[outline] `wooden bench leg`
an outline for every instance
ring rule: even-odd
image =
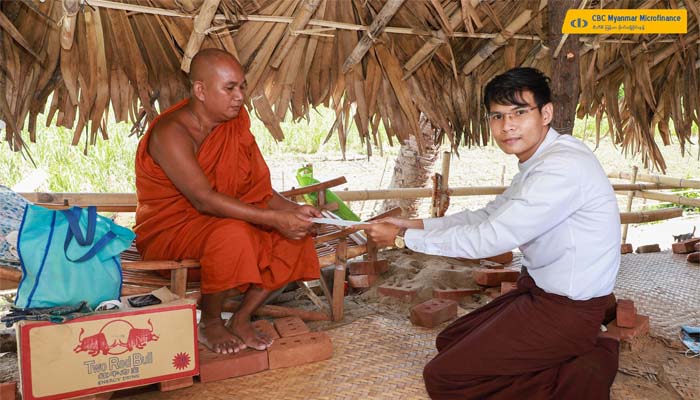
[[[187,268],[179,268],[171,270],[171,291],[178,296],[184,299],[186,295],[187,283]]]
[[[333,300],[332,313],[333,321],[339,321],[343,319],[344,298],[345,292],[345,277],[347,262],[347,243],[346,238],[341,238],[341,239],[336,249],[336,265],[334,273],[333,292]]]

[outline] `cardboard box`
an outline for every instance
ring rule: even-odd
[[[190,300],[179,300],[148,307],[98,314],[79,318],[63,324],[54,324],[47,322],[20,322],[17,327],[19,354],[21,390],[24,399],[53,399],[82,396],[150,384],[162,381],[197,375],[199,371],[195,303]]]

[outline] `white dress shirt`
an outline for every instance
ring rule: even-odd
[[[569,135],[561,135],[551,128],[542,143],[530,159],[518,165],[519,173],[515,175],[510,187],[483,208],[475,211],[464,211],[440,218],[424,219],[424,229],[408,229],[404,236],[407,247],[421,253],[476,259],[498,255],[519,247],[523,255],[522,263],[537,285],[546,292],[565,296],[575,300],[584,300],[612,293],[619,267],[621,238],[619,210],[613,189],[602,167],[590,149],[579,140]]]

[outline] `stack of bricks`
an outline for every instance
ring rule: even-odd
[[[695,251],[695,246],[700,243],[700,238],[693,238],[677,242],[672,244],[672,250],[674,254],[686,254],[691,253]]]
[[[416,284],[410,283],[389,284],[387,283],[377,287],[377,291],[380,295],[388,297],[392,297],[398,299],[402,301],[410,302],[416,298],[419,290],[423,287]]]
[[[616,319],[607,325],[607,332],[601,333],[601,336],[614,338],[618,340],[628,340],[639,336],[648,334],[649,330],[649,317],[637,314],[636,309],[632,300],[622,299],[617,300]]]
[[[678,254],[688,254],[686,260],[692,263],[700,263],[700,238],[691,238],[677,243],[673,243],[672,247],[673,253]]]
[[[457,317],[457,301],[446,299],[430,299],[430,300],[412,307],[410,311],[410,319],[413,324],[428,328],[432,328]]]
[[[373,286],[376,282],[381,274],[388,271],[389,265],[387,260],[379,260],[377,261],[368,261],[348,263],[348,274],[349,272],[348,280],[350,287],[357,289],[364,289]]]
[[[302,320],[297,317],[287,317],[274,320],[274,325],[266,320],[260,320],[253,323],[255,329],[274,339],[272,346],[265,351],[260,351],[252,349],[245,349],[233,354],[220,354],[214,353],[200,346],[200,382],[209,382],[252,374],[267,370],[295,366],[320,361],[331,358],[333,350],[331,340],[325,332],[311,332]]]
[[[520,271],[501,269],[477,269],[472,272],[472,276],[477,284],[491,287],[496,286],[500,286],[502,282],[513,282],[517,280],[520,275]]]

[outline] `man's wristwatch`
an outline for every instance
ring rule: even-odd
[[[408,228],[402,228],[398,231],[397,235],[394,240],[394,246],[397,248],[402,249],[406,247],[405,241],[404,239],[404,235],[407,229]]]

